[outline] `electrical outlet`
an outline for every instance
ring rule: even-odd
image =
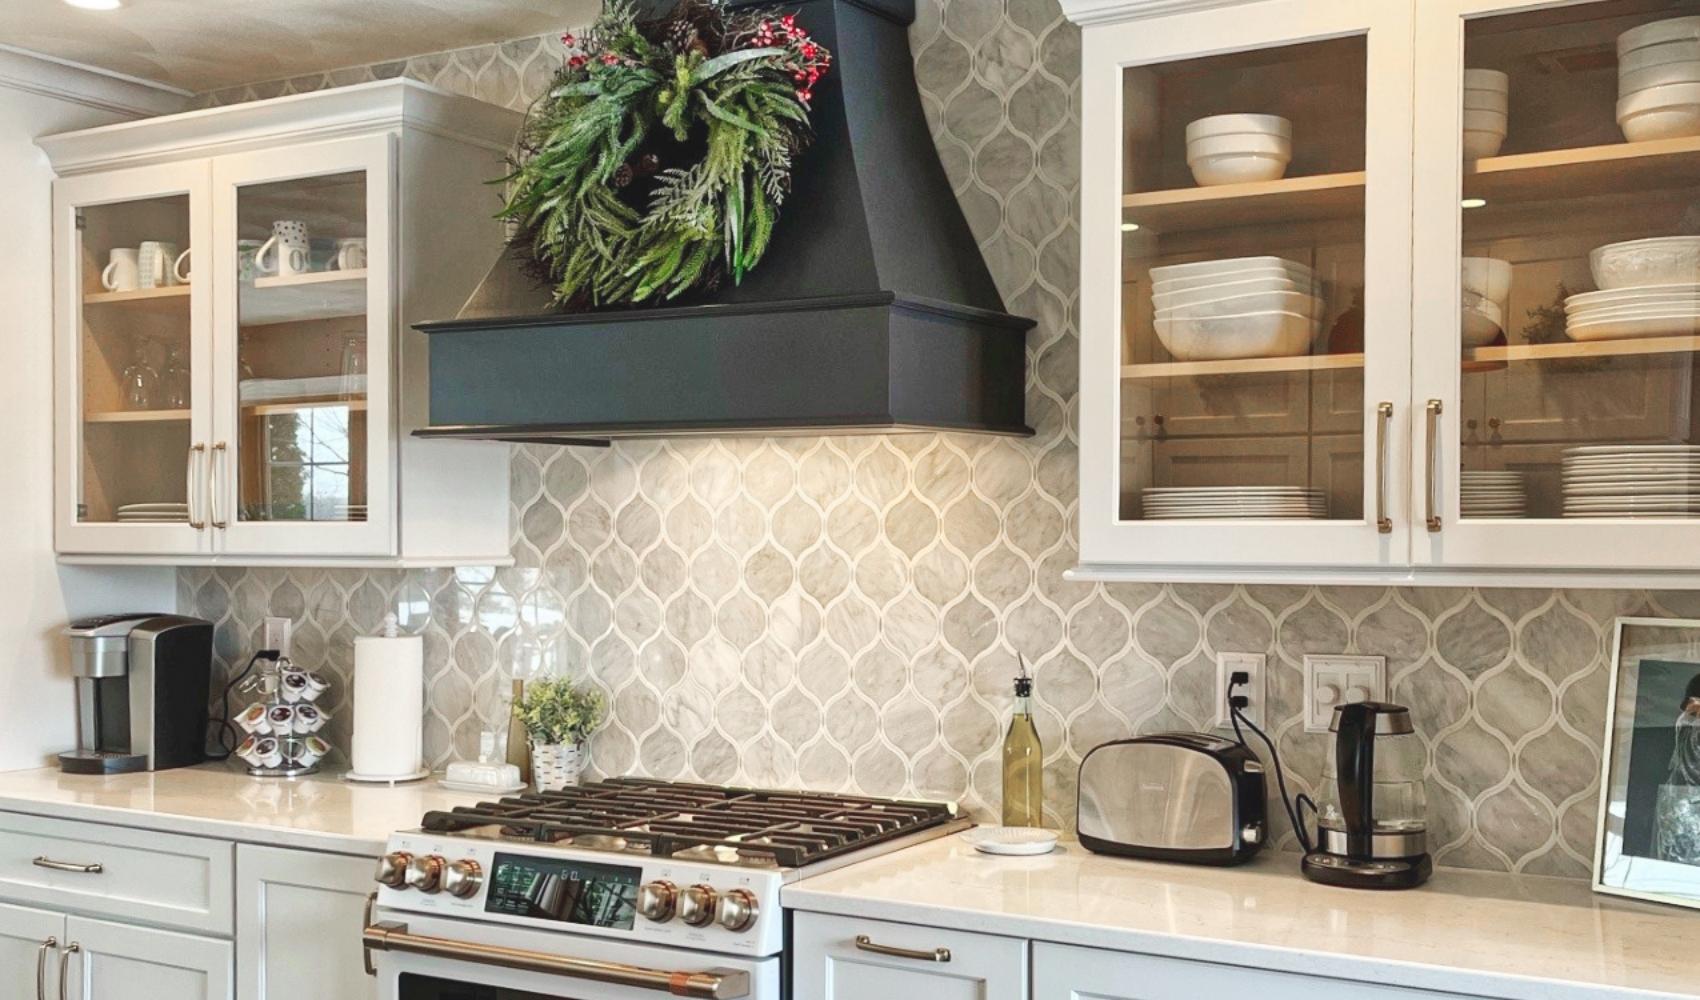
[[[292,620],[284,617],[266,617],[263,622],[263,648],[277,650],[282,657],[290,656],[290,646],[292,635]]]
[[[1304,659],[1305,732],[1328,733],[1334,709],[1339,705],[1363,701],[1381,701],[1386,699],[1386,659],[1382,656],[1340,655],[1307,655]]]
[[[1249,675],[1249,682],[1237,688],[1234,693],[1246,697],[1249,703],[1240,711],[1254,725],[1262,728],[1264,721],[1265,687],[1264,682],[1266,659],[1265,654],[1241,653],[1218,653],[1216,713],[1214,725],[1218,728],[1233,728],[1228,710],[1229,680],[1233,673],[1243,672]]]

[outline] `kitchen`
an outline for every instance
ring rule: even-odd
[[[1675,265],[1615,251],[1638,268],[1685,267],[1695,135],[1681,28],[1700,4],[1622,0],[807,0],[795,20],[831,53],[812,89],[813,142],[796,156],[770,244],[716,299],[685,295],[676,312],[622,323],[622,309],[552,311],[528,264],[502,258],[504,188],[490,184],[535,100],[575,58],[597,63],[595,4],[466,3],[489,17],[450,17],[428,4],[377,4],[351,21],[310,3],[252,23],[229,5],[130,0],[109,11],[31,0],[0,15],[19,361],[1,394],[21,429],[8,737],[0,741],[0,976],[9,996],[1692,996],[1681,938],[1695,892],[1675,863],[1625,844],[1666,813],[1700,554],[1683,522],[1690,436],[1692,302],[1665,276],[1616,278],[1595,250],[1664,239]],[[243,760],[107,777],[62,774],[57,754],[79,743],[75,649],[65,623],[149,608],[211,623],[208,748]],[[1252,861],[1220,868],[1096,853],[1077,839],[1108,789],[1133,787],[1136,764],[1084,769],[1136,734],[1209,734],[1196,758],[1238,756],[1227,683],[1245,672],[1243,714],[1275,741],[1281,769],[1265,783]],[[1328,804],[1333,708],[1368,699],[1408,706],[1411,808],[1436,874],[1410,892],[1360,892],[1303,873],[1287,798]],[[583,748],[549,766],[585,769],[575,809],[480,803],[527,795],[498,781],[538,762],[515,731],[514,681],[566,678],[602,699]],[[805,807],[876,833],[853,852],[682,844],[651,811],[710,823],[724,813]],[[1005,819],[1005,746],[1028,673],[1043,774],[1040,816],[1017,817],[1062,837],[1050,855],[998,858],[973,843]],[[1243,282],[1272,340],[1224,349],[1193,288]],[[242,712],[290,707],[287,733],[248,732]],[[1194,123],[1255,117],[1251,149]],[[260,449],[274,429],[329,447]],[[1265,775],[1276,760],[1250,727],[1241,730]],[[134,623],[105,643],[136,661]],[[1216,262],[1244,277],[1157,270]],[[1189,809],[1160,795],[1124,807]]]

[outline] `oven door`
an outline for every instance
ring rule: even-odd
[[[620,942],[561,931],[545,931],[472,921],[426,917],[404,912],[379,910],[365,932],[368,960],[379,981],[378,1000],[660,1000],[667,997],[694,997],[703,1000],[780,1000],[781,960],[777,957],[754,959],[661,946]]]

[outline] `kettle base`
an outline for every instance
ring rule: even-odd
[[[1394,859],[1355,859],[1332,853],[1317,851],[1306,855],[1301,862],[1301,871],[1307,879],[1323,884],[1347,888],[1390,890],[1415,888],[1427,881],[1433,870],[1431,857],[1426,854]]]
[[[108,775],[132,773],[148,770],[148,759],[146,755],[84,750],[62,752],[57,757],[62,772],[68,774],[95,775]]]

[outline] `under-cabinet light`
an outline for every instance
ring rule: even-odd
[[[1463,209],[1472,209],[1484,207],[1487,205],[1486,199],[1477,197],[1463,198],[1460,204]]]
[[[87,10],[106,11],[118,9],[123,6],[123,0],[63,0],[67,5]]]
[[[1131,222],[1125,222],[1121,224],[1120,228],[1122,232],[1127,233],[1136,231],[1140,229],[1139,224]]]

